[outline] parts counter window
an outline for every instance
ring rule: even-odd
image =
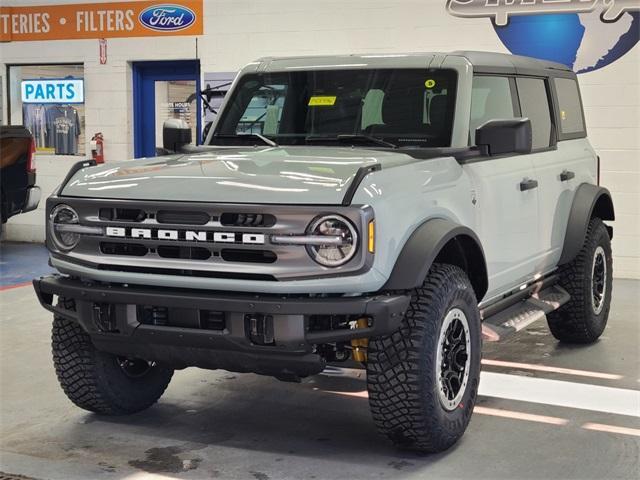
[[[9,80],[8,84],[10,105],[9,117],[11,125],[24,125],[32,134],[35,141],[37,153],[61,155],[85,155],[84,118],[84,95],[79,96],[73,92],[71,88],[62,88],[71,84],[76,88],[82,88],[84,73],[82,65],[14,65],[9,67]],[[55,85],[57,80],[61,85]]]

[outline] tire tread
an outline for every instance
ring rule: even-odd
[[[571,295],[571,299],[561,308],[547,315],[547,321],[551,332],[555,338],[563,342],[581,344],[592,343],[599,338],[604,328],[595,328],[593,320],[593,312],[591,308],[591,298],[587,295],[588,291],[585,285],[585,279],[590,279],[593,250],[597,247],[600,238],[607,237],[605,252],[608,258],[607,273],[610,277],[612,273],[610,261],[611,249],[608,239],[608,233],[604,224],[601,219],[594,217],[589,222],[583,246],[574,259],[559,268],[560,285]],[[606,323],[610,307],[611,281],[607,280],[608,293],[604,300],[606,303],[601,313],[604,317]]]
[[[59,383],[67,397],[80,408],[104,415],[121,415],[133,413],[146,409],[157,401],[165,391],[173,374],[173,369],[157,366],[139,382],[122,383],[124,373],[113,367],[114,359],[112,355],[98,351],[94,346],[90,337],[78,323],[61,317],[54,317],[52,332],[52,350],[54,367]],[[72,301],[65,306],[74,308]],[[70,302],[62,298],[60,302]]]
[[[438,308],[451,289],[460,289],[477,304],[472,288],[464,272],[456,266],[445,264],[434,264],[423,285],[413,290],[411,303],[398,330],[387,336],[370,340],[368,354],[367,373],[370,409],[377,428],[399,447],[424,452],[439,452],[447,449],[459,439],[467,425],[475,402],[475,389],[471,397],[471,405],[467,405],[465,409],[468,413],[454,429],[447,429],[434,416],[430,416],[427,406],[439,404],[436,389],[425,386],[424,371],[435,371],[435,362],[430,355],[425,355],[421,347],[424,337],[438,338],[440,322],[432,320],[439,315]],[[477,383],[466,388],[477,389]]]

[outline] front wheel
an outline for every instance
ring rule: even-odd
[[[54,366],[60,385],[69,399],[79,407],[96,413],[108,415],[121,415],[134,413],[146,409],[157,401],[166,389],[173,375],[172,369],[145,360],[122,357],[99,351],[94,347],[88,334],[75,322],[56,317],[53,322],[52,343]]]
[[[399,330],[387,336],[371,339],[368,349],[367,376],[370,406],[375,424],[393,443],[402,448],[432,453],[446,450],[462,436],[469,422],[476,400],[479,382],[481,353],[481,320],[474,291],[465,273],[459,267],[443,264],[434,264],[422,287],[413,290],[410,304]]]

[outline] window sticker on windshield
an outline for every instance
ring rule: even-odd
[[[334,169],[330,167],[314,166],[309,166],[309,170],[312,171],[320,173],[332,174],[335,173]]]
[[[429,89],[434,88],[436,84],[435,80],[431,79],[427,79],[425,82],[425,87]]]
[[[336,101],[336,96],[313,96],[309,98],[308,106],[333,106]]]

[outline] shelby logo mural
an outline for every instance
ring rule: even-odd
[[[640,0],[447,0],[447,11],[454,16],[466,18],[490,17],[497,35],[511,53],[555,61],[569,66],[578,73],[593,71],[610,64],[621,57],[637,44],[640,38]]]
[[[192,10],[186,7],[168,4],[155,5],[145,9],[140,13],[139,18],[140,23],[147,28],[158,31],[175,31],[185,29],[195,22],[196,16]]]

